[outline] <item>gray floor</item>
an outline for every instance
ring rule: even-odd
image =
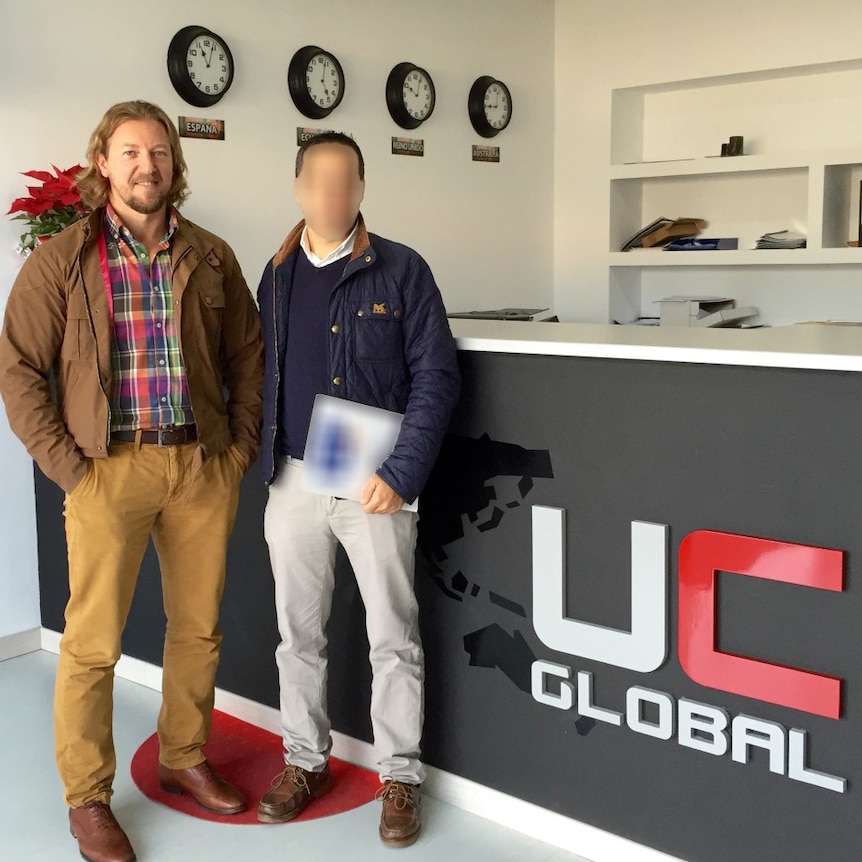
[[[201,862],[304,859],[318,860],[339,854],[350,860],[422,860],[520,862],[587,862],[580,858],[430,798],[423,799],[424,829],[419,841],[410,849],[396,850],[382,846],[377,836],[379,803],[371,803],[336,817],[267,828],[208,823],[179,814],[144,798],[130,779],[129,762],[139,744],[153,732],[159,705],[159,694],[124,680],[115,681],[115,741],[119,763],[112,808],[132,840],[140,862]],[[3,743],[0,824],[3,859],[32,862],[79,859],[76,842],[69,835],[67,815],[53,760],[52,702],[56,657],[43,651],[0,662],[0,739]]]

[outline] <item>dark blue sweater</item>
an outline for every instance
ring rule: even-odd
[[[348,259],[342,259],[319,268],[313,266],[304,252],[300,251],[295,257],[293,287],[289,301],[286,348],[283,357],[279,411],[284,432],[281,442],[281,454],[299,458],[303,458],[314,399],[317,394],[329,392],[328,337],[330,332],[329,307],[331,291],[341,276]]]

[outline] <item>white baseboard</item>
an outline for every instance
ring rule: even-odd
[[[681,862],[685,861],[619,836],[439,769],[429,766],[423,792],[446,803],[594,862]],[[280,735],[279,710],[217,688],[215,702],[216,709]],[[333,756],[376,772],[376,758],[372,744],[333,731]],[[114,670],[117,676],[157,691],[161,690],[161,667],[123,655]],[[60,634],[44,627],[41,631],[41,649],[55,654],[59,652]]]
[[[13,658],[41,650],[41,629],[37,627],[0,638],[0,661]]]

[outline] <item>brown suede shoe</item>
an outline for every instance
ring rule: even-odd
[[[161,787],[164,791],[175,794],[188,793],[201,808],[216,814],[227,815],[240,813],[246,810],[247,804],[240,791],[220,777],[206,760],[193,767],[178,770],[170,769],[159,763],[158,772]]]
[[[69,811],[70,830],[73,836],[77,839],[81,856],[89,862],[135,862],[136,856],[127,836],[115,818],[108,804],[96,801]]]
[[[386,781],[375,796],[383,802],[379,831],[380,837],[384,844],[393,847],[406,847],[411,845],[418,839],[421,828],[421,816],[419,808],[419,786],[391,780]]]
[[[332,790],[332,781],[328,762],[320,772],[312,772],[290,764],[272,781],[272,789],[261,799],[258,809],[258,821],[265,823],[282,823],[290,821],[298,817],[312,800],[323,796]]]

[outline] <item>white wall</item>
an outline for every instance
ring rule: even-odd
[[[857,0],[786,0],[779,5],[748,0],[727,0],[716,7],[675,7],[670,4],[645,4],[621,0],[556,0],[554,219],[554,306],[562,319],[601,322],[609,321],[607,272],[611,98],[612,89],[775,68],[853,59],[862,56],[855,20],[860,9]],[[648,310],[651,300],[669,293],[729,293],[761,307],[769,319],[780,324],[810,317],[862,317],[862,293],[858,289],[862,268],[768,267],[737,273],[711,267],[707,270],[651,271],[643,279],[643,304]],[[840,112],[837,105],[832,127],[841,129],[841,143],[862,144],[862,112]],[[820,147],[829,147],[832,135],[819,126],[813,137]],[[726,134],[746,134],[746,129],[732,128]],[[687,212],[667,215],[699,215]]]
[[[0,205],[21,193],[24,181],[15,171],[56,163],[64,167],[82,158],[87,137],[104,109],[117,100],[141,97],[158,102],[171,114],[203,115],[227,120],[226,142],[185,141],[193,194],[186,206],[187,215],[224,236],[235,248],[250,284],[298,215],[290,190],[296,125],[328,125],[354,133],[369,164],[365,213],[372,230],[413,245],[429,259],[450,310],[523,304],[552,305],[563,319],[605,322],[609,317],[607,271],[611,89],[619,87],[854,58],[862,53],[854,26],[859,4],[850,0],[787,0],[779,5],[728,0],[706,17],[622,0],[436,0],[431,8],[417,0],[331,1],[325,8],[287,0],[247,0],[239,7],[189,0],[182,3],[154,0],[130,19],[93,0],[79,0],[70,14],[67,4],[4,0],[0,14]],[[11,612],[27,626],[34,618],[35,545],[29,460],[4,427],[0,434],[0,467],[15,492],[0,499],[0,636]],[[174,31],[188,23],[204,23],[229,40],[239,69],[233,89],[218,107],[206,111],[185,106],[170,87],[165,70],[165,50]],[[389,137],[400,132],[386,114],[382,88],[391,65],[407,58],[427,67],[437,83],[438,105],[434,116],[415,135],[426,139],[425,159],[389,156]],[[286,68],[294,49],[314,41],[340,56],[348,77],[345,100],[328,124],[308,121],[295,110],[286,92]],[[816,281],[820,306],[833,314],[848,302],[860,270],[824,271],[813,268],[746,274],[739,286],[760,302],[784,305],[787,314],[802,313]],[[466,93],[473,78],[486,72],[507,80],[513,91],[516,119],[497,141],[503,149],[501,165],[473,165],[469,159],[470,144],[478,140],[466,118]],[[15,223],[0,219],[0,304],[4,303],[14,276]],[[721,290],[722,271],[694,273],[691,292]],[[645,301],[663,290],[660,271],[644,278]],[[862,116],[844,118],[862,141]]]
[[[367,164],[366,217],[370,230],[411,245],[429,260],[449,310],[550,303],[552,282],[553,58],[553,0],[434,0],[433,4],[404,0],[332,0],[324,5],[288,0],[247,0],[240,4],[214,4],[205,0],[155,0],[128,10],[91,0],[73,3],[3,0],[0,9],[0,211],[24,191],[25,180],[15,172],[55,164],[64,168],[83,159],[88,136],[109,104],[139,97],[158,103],[170,114],[225,119],[225,142],[184,141],[192,194],[184,210],[189,217],[221,235],[234,247],[249,282],[254,288],[265,263],[300,216],[290,191],[297,125],[328,126],[350,132],[362,146]],[[37,624],[33,498],[29,459],[2,421],[0,453],[4,486],[0,502],[0,633]],[[185,105],[173,91],[166,72],[166,49],[175,30],[192,23],[206,25],[228,40],[238,69],[232,89],[217,107],[206,110]],[[344,101],[328,122],[307,121],[293,106],[286,88],[286,71],[294,50],[312,42],[337,54],[347,76]],[[494,142],[502,147],[500,165],[471,163],[471,144],[481,142],[466,117],[469,86],[480,74],[491,74],[510,83],[516,119]],[[385,106],[384,85],[392,65],[411,59],[433,74],[438,102],[432,118],[414,133],[405,133],[391,121]],[[3,307],[14,277],[14,261],[7,259],[17,237],[17,223],[0,218],[0,301]],[[426,139],[425,158],[390,156],[390,136],[405,134]]]

